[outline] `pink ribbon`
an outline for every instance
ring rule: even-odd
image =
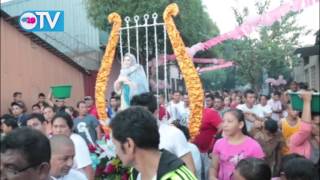
[[[291,11],[295,12],[319,2],[319,0],[293,0],[295,1],[285,3],[280,6],[279,7],[268,12],[263,14],[260,16],[250,19],[241,25],[237,27],[232,31],[213,38],[203,43],[202,47],[205,49],[197,49],[198,51],[201,50],[201,51],[206,50],[218,44],[219,44],[228,39],[238,39],[244,36],[247,36],[257,28],[257,26],[268,26],[272,25],[275,21],[277,21],[282,17]]]
[[[284,78],[283,80],[283,76],[281,75],[279,75],[278,79],[270,78],[266,79],[265,82],[272,85],[272,86],[276,86],[283,85],[287,84],[287,82]]]
[[[195,63],[212,64],[220,65],[225,63],[226,61],[223,59],[207,58],[193,58],[193,62]]]
[[[209,64],[222,64],[226,62],[227,61],[223,59],[209,58],[192,58],[192,59],[194,63]],[[158,59],[158,66],[159,66],[163,65],[165,61],[165,57],[164,55],[160,55]],[[173,61],[177,60],[176,59],[174,55],[167,55],[166,58],[166,62]],[[149,66],[150,67],[155,68],[156,66],[156,59],[154,58],[150,61]]]
[[[211,66],[198,69],[198,72],[201,73],[205,72],[218,70],[223,69],[234,66],[234,63],[232,62],[228,62],[224,63],[220,65],[215,65]]]

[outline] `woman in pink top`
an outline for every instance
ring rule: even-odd
[[[312,92],[304,91],[303,90],[300,94],[304,102],[303,110],[301,120],[300,129],[290,137],[289,142],[289,148],[291,153],[296,153],[302,155],[311,160],[314,162],[318,162],[319,158],[319,130],[320,116],[316,115],[312,117],[311,112],[311,106]]]
[[[229,110],[224,114],[222,128],[223,126],[223,132],[224,138],[218,140],[215,145],[213,150],[212,157],[212,162],[211,166],[209,170],[209,176],[210,180],[230,180],[235,167],[239,161],[243,159],[248,157],[263,158],[264,154],[262,149],[260,145],[253,139],[247,135],[244,115],[242,111],[236,109],[234,110]]]

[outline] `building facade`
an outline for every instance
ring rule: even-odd
[[[31,106],[37,102],[38,93],[42,92],[48,94],[51,86],[63,84],[68,84],[72,85],[72,97],[66,100],[68,105],[75,106],[77,101],[83,99],[85,92],[85,86],[84,77],[91,75],[87,71],[61,52],[34,34],[21,31],[18,26],[16,20],[1,10],[1,90],[0,103],[1,101],[0,114],[8,113],[8,108],[13,99],[13,93],[18,91],[23,93],[23,99],[30,113]]]
[[[301,48],[298,48],[295,52],[301,59],[299,65],[294,68],[293,76],[295,81],[299,82],[303,82],[307,83],[307,84],[310,89],[314,89],[318,91],[320,90],[320,73],[319,46],[320,42],[319,34],[319,30],[316,34],[316,38],[315,45]]]
[[[1,9],[3,10],[11,16],[16,17],[20,16],[23,12],[33,10],[60,10],[64,11],[64,32],[36,32],[35,34],[62,52],[73,60],[80,65],[89,70],[96,70],[99,68],[102,55],[102,51],[100,49],[100,43],[99,39],[102,33],[95,27],[91,24],[87,16],[86,4],[86,0],[61,0],[57,1],[47,0],[13,0],[1,4]]]

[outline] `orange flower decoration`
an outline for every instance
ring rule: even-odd
[[[194,139],[198,133],[201,125],[203,108],[204,95],[201,82],[198,74],[191,59],[188,54],[183,41],[178,30],[177,29],[173,20],[173,16],[177,15],[179,11],[177,4],[173,3],[168,6],[164,11],[163,16],[165,24],[171,43],[173,47],[174,53],[176,55],[177,61],[185,81],[190,103],[190,108],[191,112],[189,120],[189,129],[192,139]]]
[[[116,13],[111,13],[108,17],[109,23],[113,23],[113,26],[111,32],[101,64],[98,74],[97,74],[95,90],[95,97],[97,110],[99,117],[102,122],[102,127],[105,133],[109,133],[109,128],[106,124],[106,122],[108,118],[106,111],[106,105],[105,101],[106,97],[105,98],[106,91],[106,87],[109,80],[109,76],[111,71],[112,65],[114,59],[116,47],[118,43],[119,39],[119,34],[122,22],[120,15]]]

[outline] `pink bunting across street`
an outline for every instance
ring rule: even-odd
[[[232,31],[213,38],[205,42],[203,42],[203,45],[198,45],[198,47],[204,47],[204,49],[198,49],[196,50],[200,51],[206,50],[228,39],[238,39],[244,36],[248,35],[252,32],[259,26],[268,26],[272,25],[275,21],[277,21],[285,15],[291,11],[296,12],[302,10],[302,9],[312,5],[319,2],[319,0],[294,0],[290,2],[288,2],[283,4],[277,8],[266,13],[258,17],[251,19],[248,20],[238,27],[237,27]]]
[[[218,70],[223,69],[234,66],[234,63],[230,61],[219,65],[215,65],[207,67],[201,68],[198,69],[198,72],[201,73],[205,72]]]
[[[227,61],[223,59],[207,58],[193,58],[193,62],[196,63],[207,64],[211,64],[220,65],[225,63]]]

